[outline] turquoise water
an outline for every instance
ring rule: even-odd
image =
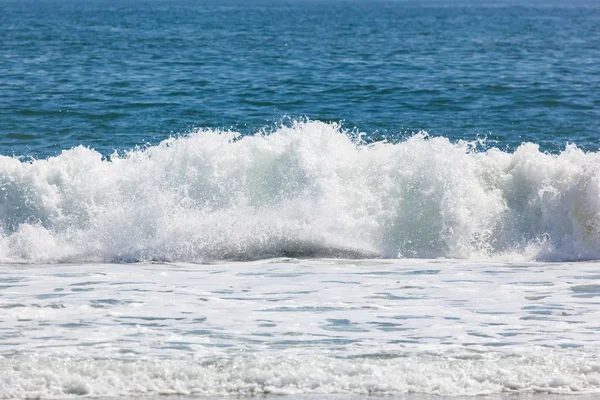
[[[45,157],[80,144],[105,153],[151,143],[197,128],[232,128],[244,134],[273,129],[280,123],[306,117],[315,120],[342,122],[345,128],[365,132],[368,138],[398,140],[421,130],[453,140],[488,137],[488,146],[513,149],[525,140],[540,144],[543,150],[557,152],[569,142],[591,151],[599,149],[600,85],[600,9],[597,2],[498,2],[408,1],[265,0],[257,1],[129,1],[107,0],[85,1],[63,0],[21,1],[1,0],[0,13],[0,154]]]

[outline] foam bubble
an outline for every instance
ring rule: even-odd
[[[581,393],[600,393],[600,364],[581,357],[561,357],[557,354],[544,357],[531,356],[493,357],[475,359],[420,357],[386,359],[382,358],[338,359],[319,356],[286,358],[250,357],[210,361],[176,360],[149,360],[122,361],[34,355],[0,357],[0,398],[59,398],[69,395],[110,396],[161,395],[218,395],[311,394],[395,395],[409,393],[444,395],[479,395],[509,392]]]
[[[308,120],[279,128],[271,134],[241,137],[234,132],[202,130],[151,147],[105,158],[92,149],[77,147],[45,160],[26,161],[0,155],[0,262],[35,262],[159,260],[199,262],[216,259],[250,259],[284,255],[350,257],[428,257],[560,260],[598,259],[600,246],[600,155],[569,146],[559,155],[542,154],[535,144],[525,143],[512,154],[496,149],[476,152],[472,144],[418,134],[400,143],[359,144],[336,125]]]

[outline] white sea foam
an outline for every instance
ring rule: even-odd
[[[599,311],[599,263],[507,263],[431,260],[390,260],[276,259],[265,261],[199,264],[130,263],[47,265],[3,265],[0,272],[0,398],[62,398],[84,395],[110,398],[170,394],[226,395],[275,394],[306,395],[310,394],[401,395],[408,393],[439,394],[453,396],[510,393],[584,393],[600,395]]]
[[[471,360],[442,358],[368,359],[336,359],[319,356],[293,358],[247,358],[210,362],[199,362],[175,360],[145,360],[129,361],[77,359],[67,356],[0,357],[0,398],[63,398],[67,395],[112,396],[157,395],[190,395],[335,394],[395,395],[409,393],[448,395],[454,396],[492,394],[507,392],[586,393],[600,393],[600,364],[585,358],[519,357]]]
[[[305,120],[266,135],[242,137],[233,132],[200,131],[141,150],[104,159],[97,151],[82,147],[63,151],[59,156],[32,161],[0,156],[0,262],[30,262],[143,260],[200,261],[219,259],[253,259],[273,256],[428,257],[559,260],[600,259],[600,153],[587,153],[571,145],[558,155],[543,154],[534,143],[522,144],[513,154],[496,149],[476,152],[468,142],[452,143],[447,138],[416,135],[400,143],[357,144],[337,125]]]

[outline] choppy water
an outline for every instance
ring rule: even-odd
[[[448,2],[296,0],[226,1],[0,0],[0,398],[100,398],[279,395],[292,399],[361,399],[376,394],[411,400],[481,395],[500,400],[517,393],[522,398],[593,398],[600,394],[600,111],[600,9],[597,2]]]
[[[570,141],[591,150],[598,150],[600,29],[600,10],[596,1],[447,2],[298,0],[220,1],[177,1],[61,0],[23,1],[2,0],[0,16],[0,143],[4,154],[54,155],[66,148],[84,143],[108,154],[115,148],[126,148],[159,140],[194,127],[229,128],[248,133],[276,124],[285,116],[337,121],[375,136],[397,137],[422,130],[454,139],[471,139],[483,135],[498,140],[497,146],[514,148],[524,141],[533,141],[554,152]]]

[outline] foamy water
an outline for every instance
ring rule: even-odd
[[[559,155],[541,153],[535,144],[525,143],[512,153],[493,148],[483,152],[475,142],[450,143],[449,139],[418,134],[401,143],[362,144],[334,124],[308,121],[281,128],[270,134],[242,137],[233,132],[201,131],[154,146],[105,159],[98,153],[83,146],[64,151],[59,156],[33,161],[0,155],[0,262],[166,261],[193,262],[228,259],[256,259],[274,256],[420,258],[439,257],[508,260],[567,260],[598,259],[600,244],[600,156],[569,146]]]
[[[267,261],[203,265],[164,264],[6,265],[0,269],[1,294],[0,301],[0,398],[61,398],[75,396],[232,395],[285,394],[400,395],[410,393],[449,395],[453,396],[512,393],[600,393],[600,370],[598,340],[600,333],[598,263],[548,263],[510,264],[440,260],[314,260],[278,259]]]
[[[600,155],[569,146],[559,155],[541,153],[535,144],[524,144],[511,153],[474,142],[460,142],[419,134],[398,143],[362,143],[360,134],[344,132],[338,125],[305,120],[264,135],[242,137],[234,132],[200,131],[153,146],[107,157],[81,146],[40,161],[0,156],[0,262],[0,398],[116,397],[178,395],[222,396],[271,394],[297,396],[434,395],[458,396],[547,393],[564,395],[600,393],[598,263],[580,261],[600,257]]]

